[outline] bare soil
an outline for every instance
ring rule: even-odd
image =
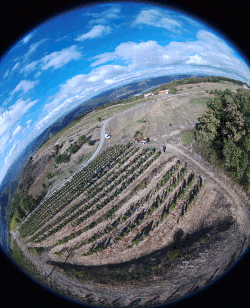
[[[128,198],[112,219],[101,223],[65,244],[55,246],[56,241],[66,235],[78,230],[101,216],[98,212],[75,229],[68,227],[41,243],[46,249],[40,257],[28,254],[26,246],[17,234],[16,240],[18,245],[26,256],[35,264],[40,271],[58,283],[61,289],[70,292],[73,297],[92,298],[92,303],[104,300],[113,307],[116,300],[122,305],[150,306],[174,301],[201,289],[215,280],[228,270],[241,256],[250,242],[250,198],[222,171],[206,163],[200,155],[194,152],[193,145],[183,146],[180,137],[183,130],[193,127],[206,108],[206,99],[213,96],[207,93],[191,94],[172,98],[158,97],[146,105],[112,119],[107,125],[106,130],[112,137],[104,143],[103,149],[115,144],[124,144],[131,140],[135,131],[140,131],[142,136],[150,137],[150,142],[147,146],[153,146],[162,150],[162,155],[125,190],[102,211],[106,211],[122,199]],[[82,253],[88,251],[91,244],[83,246],[79,249],[73,250],[76,244],[92,236],[129,209],[130,205],[142,199],[155,185],[178,158],[183,165],[186,161],[189,169],[194,172],[197,177],[201,176],[204,186],[195,203],[180,220],[181,208],[177,207],[160,223],[154,228],[147,239],[129,249],[125,249],[140,230],[140,225],[121,240],[107,248],[90,256],[82,256]],[[234,91],[240,86],[227,83],[203,84],[181,86],[183,92],[189,92],[229,88]],[[89,148],[83,146],[67,163],[57,167],[60,173],[73,167],[77,160],[88,153]],[[43,179],[45,171],[39,171],[35,181],[29,192],[35,194],[35,183],[39,186]],[[34,157],[34,162],[46,169],[50,165],[41,159],[50,153],[45,152],[41,157]],[[132,193],[133,188],[144,180],[148,183],[145,188]],[[72,248],[72,252],[61,255],[54,255],[63,247]],[[179,255],[170,259],[170,251],[178,249]],[[77,279],[73,275],[73,269],[84,274]],[[158,220],[158,208],[149,219]],[[66,141],[60,153],[66,149],[70,141]],[[92,138],[97,138],[101,131],[96,130]],[[148,207],[147,201],[138,211]],[[141,270],[149,263],[148,271]],[[165,143],[166,153],[161,149]],[[136,212],[128,219],[133,220]]]

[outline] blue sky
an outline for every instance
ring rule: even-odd
[[[250,71],[243,59],[229,43],[217,33],[207,26],[188,16],[169,9],[140,3],[120,3],[116,2],[87,7],[68,12],[49,20],[32,31],[18,41],[6,54],[1,60],[0,71],[0,102],[0,180],[1,182],[8,168],[29,142],[61,116],[86,100],[106,90],[134,81],[146,78],[178,73],[202,73],[230,77],[250,84]]]

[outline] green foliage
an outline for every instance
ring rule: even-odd
[[[143,189],[147,187],[147,183],[144,181],[140,182],[137,186],[134,187],[132,191],[134,192],[138,192],[136,191]]]
[[[208,108],[207,110],[200,119],[197,126],[196,139],[201,149],[202,154],[212,163],[218,164],[219,163],[237,179],[242,184],[246,186],[250,184],[250,167],[249,163],[250,157],[250,124],[248,119],[250,119],[250,95],[248,92],[238,89],[236,95],[228,89],[224,91],[216,91],[216,96],[208,101]]]
[[[19,220],[23,218],[25,215],[25,214],[21,207],[19,205],[16,207],[16,211],[14,212],[16,212],[16,216]]]
[[[25,194],[20,200],[20,206],[22,210],[22,211],[26,212],[30,212],[37,204],[38,203],[36,199],[33,197],[29,195]]]
[[[81,277],[81,272],[74,269],[73,270],[74,279],[75,277],[76,279]]]
[[[199,240],[199,243],[207,243],[209,241],[207,237],[203,236],[205,237],[201,237]]]
[[[51,173],[49,173],[46,175],[48,179],[52,179],[54,175],[50,172]]]
[[[66,153],[62,154],[61,154],[55,157],[57,158],[55,160],[57,164],[59,164],[63,162],[64,162],[64,163],[68,161],[68,157]]]
[[[39,273],[38,271],[32,263],[27,259],[18,246],[17,247],[16,241],[13,241],[13,250],[11,250],[10,255],[11,253],[11,257],[16,264],[22,268],[25,272],[29,274],[33,277],[36,277],[36,274]]]
[[[96,119],[100,122],[103,120],[101,119],[103,118],[99,117]]]
[[[188,130],[184,131],[181,137],[181,142],[182,140],[183,145],[187,145],[191,143],[194,138],[195,137],[194,132],[193,130]]]
[[[28,247],[28,249],[27,249],[29,253],[35,254],[38,255],[42,253],[44,249],[43,247]]]
[[[77,141],[80,146],[86,142],[86,136],[85,135],[81,135],[78,139],[78,141]]]
[[[134,134],[134,138],[136,138],[140,133],[140,131],[136,131]]]
[[[173,248],[167,252],[167,258],[170,260],[174,260],[179,257],[180,252],[179,251],[178,249],[174,248]]]
[[[70,145],[69,150],[70,153],[73,154],[77,152],[80,148],[80,147],[75,141],[74,143]]]
[[[92,140],[89,140],[88,143],[89,146],[92,146],[96,143]]]
[[[170,94],[176,94],[178,90],[176,89],[178,88],[172,87],[174,88],[170,88],[169,91]]]
[[[60,147],[58,144],[55,146],[55,155],[57,155]]]

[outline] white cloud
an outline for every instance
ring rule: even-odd
[[[33,81],[23,80],[19,82],[19,83],[11,93],[11,95],[13,95],[17,92],[22,91],[23,93],[27,93],[30,89],[34,88],[34,86],[39,82],[37,81]]]
[[[88,78],[85,80],[88,82],[97,82],[103,81],[107,78],[109,78],[126,73],[128,71],[127,67],[116,65],[105,65],[93,70],[92,71],[92,72],[88,74]]]
[[[3,78],[4,78],[8,77],[9,73],[9,70],[7,70],[4,75]]]
[[[17,69],[20,65],[20,62],[17,62],[13,67],[10,72],[11,73],[12,73],[17,70]]]
[[[42,64],[42,70],[46,70],[51,67],[52,67],[55,69],[61,68],[62,66],[66,64],[72,60],[79,60],[81,56],[81,53],[78,51],[76,46],[74,45],[71,46],[71,47],[63,49],[60,51],[54,52],[46,56],[41,60]]]
[[[98,59],[90,65],[94,67],[101,64],[117,59],[122,59],[128,66],[131,70],[137,68],[137,69],[145,67],[153,66],[158,65],[164,65],[167,63],[162,60],[163,55],[165,55],[164,58],[167,59],[169,55],[166,55],[166,49],[158,44],[154,41],[149,41],[145,42],[137,43],[131,42],[123,43],[116,47],[115,51],[110,53],[106,53],[96,56],[92,59]]]
[[[63,100],[68,98],[73,95],[75,95],[80,92],[84,90],[84,82],[86,78],[86,75],[82,74],[80,75],[74,76],[74,77],[66,81],[66,83],[61,85],[60,88],[59,92],[54,96],[53,95],[54,98],[52,102],[45,105],[44,108],[48,113],[52,112],[60,103]]]
[[[48,40],[49,39],[41,39],[41,40],[35,43],[31,44],[28,51],[23,57],[24,60],[26,60],[36,51],[39,46]]]
[[[27,128],[29,128],[31,123],[32,123],[33,120],[29,119],[31,120],[29,120],[26,122]]]
[[[19,83],[11,93],[10,91],[10,94],[7,100],[7,102],[10,102],[13,97],[16,93],[21,91],[24,95],[25,94],[35,86],[38,82],[39,81],[33,81],[23,80],[19,82]]]
[[[190,42],[172,42],[166,46],[162,46],[154,41],[150,41],[138,43],[132,42],[123,43],[116,47],[114,52],[101,54],[92,58],[95,60],[91,65],[95,68],[88,74],[77,75],[60,86],[60,90],[53,96],[49,98],[50,102],[44,106],[43,111],[49,114],[36,125],[41,128],[46,123],[50,123],[63,114],[63,111],[71,109],[91,96],[96,95],[102,91],[110,89],[110,85],[116,87],[140,79],[176,73],[202,73],[222,75],[244,81],[249,81],[250,72],[246,64],[235,57],[231,48],[219,38],[209,32],[201,30],[197,34],[197,40]],[[124,61],[124,66],[114,64],[116,59]],[[95,66],[107,63],[112,60],[114,63],[110,65]]]
[[[10,142],[10,135],[11,134],[8,133],[4,134],[4,135],[0,137],[0,154],[3,154],[5,149],[8,145]]]
[[[92,67],[112,61],[117,59],[122,60],[129,70],[137,71],[135,70],[157,67],[167,67],[171,65],[190,65],[194,68],[197,66],[209,67],[213,69],[221,70],[223,72],[240,76],[246,81],[249,80],[249,67],[242,61],[234,56],[233,49],[221,39],[208,31],[201,30],[197,34],[197,40],[189,42],[178,42],[172,41],[166,46],[162,46],[154,41],[150,41],[138,43],[130,42],[123,43],[116,47],[115,52],[105,53],[93,57],[94,62],[91,65]]]
[[[133,22],[132,26],[136,26],[144,24],[149,25],[155,27],[163,28],[176,32],[176,29],[182,27],[182,25],[179,19],[177,20],[174,19],[169,16],[170,14],[166,12],[162,13],[162,11],[155,9],[143,9],[136,18],[137,19]]]
[[[29,64],[23,67],[20,71],[20,72],[25,74],[26,75],[35,70],[39,62],[40,61],[34,61]]]
[[[110,26],[107,26],[97,25],[93,27],[89,32],[82,35],[75,39],[78,41],[83,41],[87,39],[92,39],[100,37],[108,34],[111,33],[111,29]]]
[[[35,31],[34,31],[30,33],[21,40],[22,45],[23,44],[27,44],[35,34],[37,32]]]
[[[84,91],[91,92],[91,88],[102,84],[105,79],[109,79],[120,75],[128,72],[128,69],[125,67],[117,65],[104,65],[104,66],[93,69],[89,74],[85,75],[84,74],[78,75],[66,81],[66,83],[61,85],[58,93],[49,99],[54,98],[51,102],[45,105],[43,110],[50,113],[56,108],[61,106],[62,101],[78,94]],[[78,97],[77,101],[80,99]],[[72,104],[72,101],[69,103]]]
[[[191,56],[190,55],[190,59],[186,61],[186,64],[190,64],[203,65],[209,64],[208,61],[203,60],[201,57],[196,54],[197,55]]]
[[[15,140],[13,145],[9,152],[8,153],[5,158],[5,169],[9,168],[9,167],[14,160],[13,157],[17,157],[15,156],[22,151],[20,149],[21,141],[19,140]]]
[[[32,106],[38,102],[38,100],[31,101],[28,99],[26,100],[22,99],[18,99],[15,103],[6,110],[0,114],[0,136],[2,136],[7,133],[13,128],[17,121],[19,121],[22,117]]]
[[[92,18],[89,22],[89,24],[105,24],[110,22],[110,20],[114,19],[118,19],[120,15],[121,10],[120,5],[111,5],[111,8],[107,9],[100,13],[87,13],[83,15],[87,16],[91,16]]]
[[[19,132],[23,131],[24,127],[20,125],[18,125],[14,131],[13,130],[12,137],[15,137]]]

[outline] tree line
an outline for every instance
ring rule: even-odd
[[[200,119],[196,126],[195,138],[199,146],[201,152],[210,163],[222,166],[226,170],[233,175],[234,178],[250,192],[250,108],[250,91],[239,89],[238,88],[236,93],[231,92],[228,88],[225,91],[215,90],[215,97],[208,100],[207,109]]]

